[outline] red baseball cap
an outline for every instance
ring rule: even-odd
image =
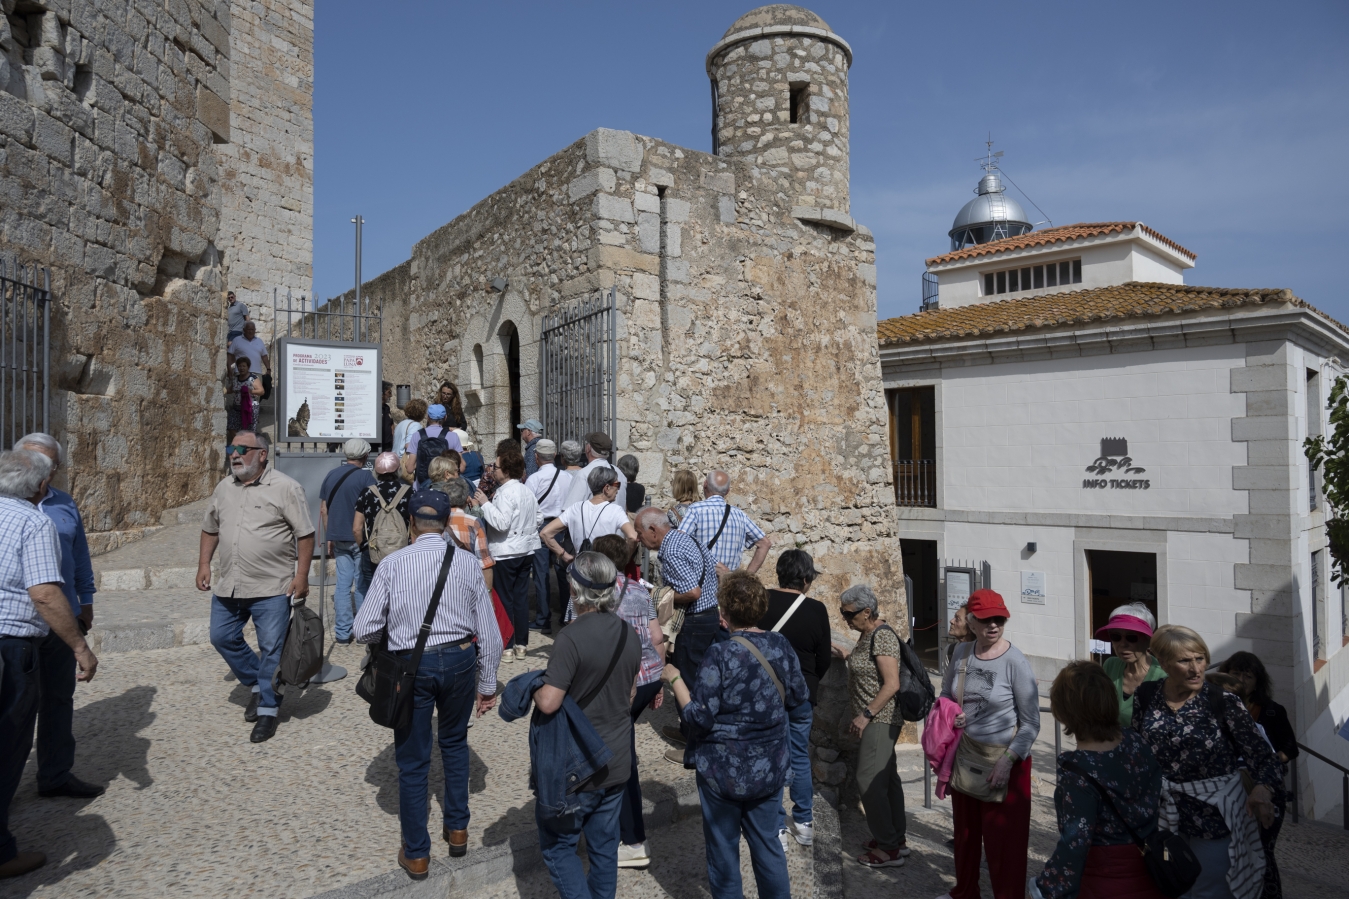
[[[998,616],[1010,618],[1010,614],[1001,595],[990,589],[981,589],[973,592],[968,599],[967,606],[969,614],[981,619]]]

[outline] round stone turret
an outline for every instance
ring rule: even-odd
[[[849,131],[847,78],[852,59],[851,47],[818,16],[801,7],[776,3],[758,8],[740,17],[708,54],[706,65],[713,91],[713,152],[721,156],[753,159],[764,177],[775,178],[792,204],[831,208],[847,214],[849,207]]]

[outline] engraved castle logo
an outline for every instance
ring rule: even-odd
[[[1082,489],[1150,489],[1150,481],[1145,479],[1113,477],[1105,478],[1100,476],[1112,474],[1123,474],[1132,475],[1145,473],[1146,469],[1135,465],[1128,451],[1127,438],[1102,438],[1100,442],[1100,455],[1084,470],[1098,477],[1083,479]]]

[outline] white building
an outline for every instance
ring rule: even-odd
[[[1008,636],[1030,657],[1044,688],[1065,661],[1091,656],[1091,637],[1113,607],[1132,600],[1147,601],[1161,623],[1185,624],[1206,636],[1216,664],[1236,650],[1253,650],[1266,664],[1302,744],[1349,765],[1349,744],[1334,733],[1349,715],[1349,605],[1330,581],[1320,488],[1301,447],[1305,437],[1326,429],[1325,396],[1349,359],[1349,330],[1285,290],[1214,289],[1183,284],[1196,255],[1139,222],[1081,224],[1035,232],[1015,227],[1026,216],[1006,199],[994,211],[1013,223],[1012,236],[971,245],[967,211],[952,230],[953,251],[927,261],[937,283],[936,308],[879,323],[880,356],[891,417],[891,441],[905,570],[913,578],[915,627],[931,646],[945,626],[945,607],[984,582],[1003,595],[1013,613]],[[1338,813],[1340,773],[1304,754],[1299,770],[1302,812],[1320,817]]]

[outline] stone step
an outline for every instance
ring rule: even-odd
[[[150,566],[131,568],[102,569],[95,566],[95,585],[99,593],[114,591],[159,590],[195,590],[196,567],[166,567]],[[316,584],[319,578],[320,566],[318,561],[313,561],[310,570],[310,581]],[[335,563],[330,560],[327,565],[327,583],[331,584],[336,576]],[[213,571],[219,570],[214,565]]]

